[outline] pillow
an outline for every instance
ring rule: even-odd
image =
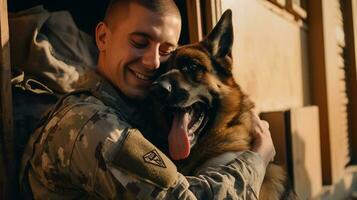
[[[38,6],[19,12],[9,14],[10,41],[11,55],[11,62],[12,68],[24,71],[24,81],[29,82],[28,79],[32,79],[43,84],[55,93],[66,93],[74,90],[78,81],[85,76],[87,70],[95,68],[97,61],[97,50],[93,38],[77,28],[77,27],[68,11],[47,12],[42,6]]]

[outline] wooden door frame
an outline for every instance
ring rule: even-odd
[[[347,149],[348,142],[347,139],[348,135],[347,126],[347,110],[343,110],[346,105],[347,99],[345,92],[344,78],[347,78],[346,73],[342,71],[345,67],[343,55],[340,52],[346,42],[342,34],[336,34],[336,29],[341,27],[335,20],[338,16],[326,14],[341,8],[336,7],[337,3],[340,6],[341,1],[329,1],[317,0],[315,1],[307,1],[308,15],[309,16],[307,21],[309,28],[308,34],[309,40],[309,55],[310,77],[311,101],[313,105],[318,105],[319,109],[320,127],[320,134],[322,161],[323,183],[326,185],[336,184],[344,175],[349,157],[348,153],[351,151]],[[346,145],[340,145],[342,140],[346,140]]]
[[[346,42],[346,53],[345,57],[346,61],[346,81],[347,91],[349,102],[348,104],[349,132],[350,147],[352,164],[357,164],[357,123],[355,123],[357,120],[357,58],[357,50],[356,52],[357,44],[357,2],[353,0],[348,0],[346,1],[341,1],[344,14],[344,21],[345,25],[344,27]]]
[[[16,195],[14,191],[17,186],[16,174],[14,144],[13,126],[12,107],[11,79],[10,51],[8,16],[7,9],[7,0],[0,0],[0,37],[1,41],[0,56],[0,120],[1,151],[0,170],[1,180],[1,190],[0,194],[2,199],[14,199]]]
[[[204,9],[203,7],[204,11],[203,17],[205,18],[205,24],[203,24],[203,27],[205,27],[204,33],[206,34],[210,32],[218,21],[221,15],[222,15],[222,11],[221,0],[202,0],[205,2]]]
[[[194,43],[202,40],[205,35],[211,30],[218,21],[222,13],[221,0],[186,0],[189,30],[190,43]]]
[[[201,9],[201,5],[200,0],[186,0],[187,12],[188,23],[189,29],[188,27],[189,33],[189,39],[190,43],[194,43],[200,41],[202,38],[202,30]]]

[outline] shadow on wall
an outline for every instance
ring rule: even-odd
[[[311,105],[310,86],[309,57],[308,39],[308,35],[307,31],[308,31],[306,27],[302,26],[301,28],[300,26],[300,45],[301,51],[300,49],[301,59],[301,67],[302,81],[303,97],[302,101],[304,106],[309,105]]]
[[[307,151],[305,145],[304,140],[297,135],[299,134],[293,133],[292,136],[292,140],[294,141],[294,145],[296,145],[296,149],[300,149],[299,150],[294,156],[298,159],[291,159],[296,161],[292,167],[295,168],[294,171],[295,172],[293,176],[294,186],[295,190],[298,195],[302,200],[313,199],[312,195],[312,188],[311,180],[307,171],[305,163],[305,157],[308,152]]]

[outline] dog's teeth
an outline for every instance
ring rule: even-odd
[[[199,120],[197,121],[196,121],[194,125],[190,128],[190,131],[193,133],[198,129],[201,123],[201,121]]]
[[[192,117],[189,112],[188,117],[188,121],[190,122],[192,118]]]
[[[188,106],[187,111],[191,114],[193,110],[192,106],[190,107],[189,108]]]
[[[188,136],[189,141],[192,142],[194,138],[194,135],[190,134]]]
[[[204,114],[203,111],[200,115],[198,122],[199,120],[200,122],[200,124],[203,120],[204,118]]]

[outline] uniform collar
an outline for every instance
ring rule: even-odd
[[[117,111],[117,115],[123,120],[127,122],[132,126],[138,128],[142,130],[149,128],[153,125],[153,119],[147,116],[151,114],[147,112],[148,102],[130,102],[130,99],[126,98],[118,89],[102,76],[96,72],[90,71],[87,75],[82,82],[81,87],[85,89],[90,91],[92,95],[101,100],[105,105],[114,109]]]
[[[96,72],[95,73],[91,72],[82,86],[84,88],[91,91],[92,95],[101,100],[105,105],[117,110],[119,115],[126,121],[130,123],[130,122],[134,121],[137,116],[138,107],[134,105],[134,103],[129,102],[130,100],[125,98],[124,94],[123,94],[113,85],[102,76]]]

